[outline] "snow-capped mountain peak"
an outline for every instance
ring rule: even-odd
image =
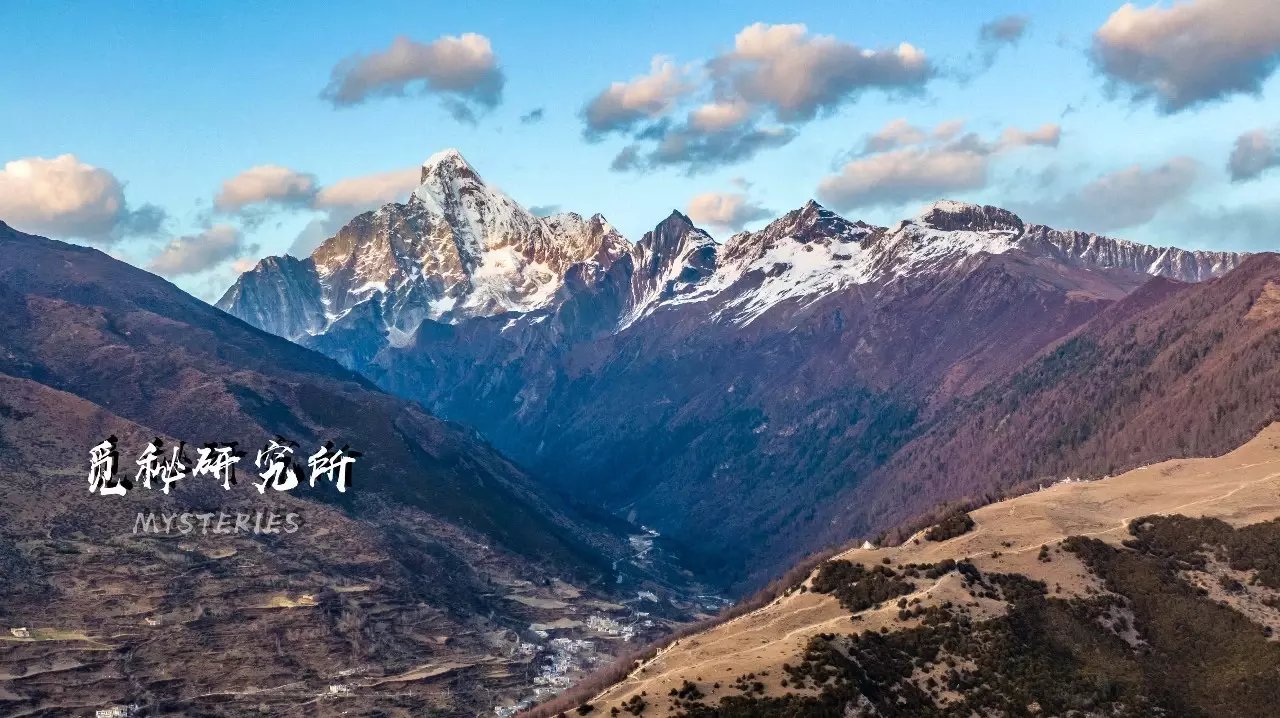
[[[871,275],[882,280],[936,270],[975,254],[1002,254],[1015,248],[1025,229],[1022,220],[1010,211],[995,207],[943,200],[925,207],[915,218],[903,220],[876,238],[872,244],[869,259],[872,263]]]
[[[438,171],[452,171],[456,172],[467,171],[474,173],[474,170],[457,148],[447,148],[433,154],[422,163],[422,182],[426,181],[428,175]]]
[[[380,311],[359,315],[380,317],[393,340],[406,342],[424,319],[450,321],[471,316],[538,309],[552,302],[570,266],[582,261],[607,267],[630,249],[626,240],[599,214],[587,220],[572,212],[541,219],[497,189],[488,185],[457,150],[451,149],[434,154],[422,164],[421,181],[406,204],[393,203],[355,217],[304,261],[316,278],[316,297],[302,298],[295,296],[306,283],[293,277],[301,271],[291,267],[286,275],[278,264],[260,264],[231,289],[218,305],[239,316],[263,316],[240,286],[251,280],[254,285],[287,287],[293,302],[323,308],[318,320],[314,311],[306,313],[306,322],[273,323],[272,330],[294,339],[326,332],[362,302],[378,302]],[[285,292],[262,288],[257,295]]]
[[[468,260],[479,260],[483,253],[495,247],[504,245],[516,238],[533,232],[539,223],[538,219],[501,191],[487,185],[457,150],[450,149],[432,155],[422,166],[421,182],[411,195],[410,205],[420,204],[428,212],[443,219],[453,232],[455,242]]]
[[[783,238],[792,238],[800,242],[857,241],[873,230],[873,226],[861,221],[851,221],[811,199],[806,204],[781,216],[757,232],[742,232],[729,242],[737,248],[753,244],[766,246]]]
[[[634,267],[631,283],[630,310],[621,323],[625,326],[641,318],[660,302],[678,299],[694,289],[716,271],[716,258],[720,247],[710,235],[695,226],[687,216],[675,210],[637,243],[630,252]]]
[[[1161,248],[1025,223],[1015,213],[997,207],[941,200],[888,228],[850,220],[812,200],[755,232],[739,232],[722,245],[676,210],[633,246],[599,213],[586,218],[572,211],[540,218],[485,181],[457,150],[444,150],[422,163],[421,182],[405,205],[394,203],[356,217],[306,259],[265,259],[227,292],[218,306],[265,329],[293,339],[325,335],[401,345],[410,342],[423,320],[454,322],[508,312],[529,314],[537,322],[568,300],[600,330],[625,331],[659,312],[688,310],[708,321],[743,326],[780,306],[794,312],[834,294],[854,289],[873,294],[905,283],[944,281],[984,265],[983,258],[1014,252],[1045,267],[1111,273],[1100,281],[1130,288],[1152,274],[1193,282],[1222,274],[1240,262],[1240,254]]]
[[[772,308],[785,304],[799,307],[854,286],[875,287],[888,285],[899,280],[950,276],[972,265],[971,258],[1016,252],[1090,270],[1127,273],[1134,278],[1121,283],[1140,282],[1140,275],[1158,275],[1186,281],[1198,281],[1225,272],[1239,262],[1241,255],[1154,248],[1120,240],[1026,224],[1014,212],[998,207],[943,200],[925,207],[918,215],[886,228],[849,220],[813,201],[776,219],[761,230],[736,234],[702,265],[712,270],[689,274],[679,291],[652,297],[621,324],[628,327],[640,316],[691,303],[707,303],[710,317],[740,325],[750,324]],[[658,230],[674,221],[669,217]]]

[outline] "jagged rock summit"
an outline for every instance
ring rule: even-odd
[[[722,245],[677,210],[633,245],[598,213],[586,219],[573,212],[539,218],[485,181],[456,149],[433,154],[422,164],[420,183],[404,204],[392,203],[357,216],[306,258],[268,257],[240,278],[216,305],[262,329],[300,342],[325,333],[377,344],[355,354],[371,357],[383,346],[406,346],[424,320],[452,323],[472,317],[553,309],[585,286],[601,282],[626,285],[625,296],[613,296],[609,311],[617,316],[595,319],[621,331],[659,310],[697,304],[709,319],[747,324],[779,304],[809,300],[856,286],[882,284],[902,276],[944,271],[973,254],[1019,251],[1071,266],[1197,281],[1221,274],[1239,262],[1239,255],[1152,247],[1080,232],[1065,232],[1033,224],[1002,208],[942,200],[888,229],[849,220],[811,200],[755,232],[741,232]],[[575,265],[583,265],[567,287],[566,280]]]
[[[217,305],[261,328],[295,340],[340,326],[349,312],[365,302],[375,303],[392,343],[404,341],[424,319],[456,320],[463,317],[536,309],[550,303],[570,266],[591,261],[606,269],[630,246],[600,214],[586,219],[572,212],[539,218],[485,182],[457,150],[447,150],[431,156],[422,166],[421,182],[405,204],[393,203],[357,216],[306,259],[270,258],[242,276]]]

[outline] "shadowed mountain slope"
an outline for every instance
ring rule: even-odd
[[[962,402],[907,445],[862,490],[845,496],[838,506],[862,505],[867,496],[878,495],[868,509],[899,520],[926,509],[944,492],[977,495],[1033,481],[1049,482],[1068,477],[1099,477],[1171,457],[1221,454],[1280,417],[1280,389],[1275,379],[1280,347],[1280,255],[1256,254],[1224,277],[1195,285],[1156,279],[1116,304],[1012,375]]]
[[[639,620],[616,599],[643,587],[680,604],[651,610],[644,636],[697,609],[663,581],[669,572],[655,559],[634,563],[624,527],[590,518],[541,488],[472,432],[380,390],[330,359],[254,328],[100,251],[21,234],[0,223],[0,469],[6,478],[0,497],[0,625],[0,712],[57,715],[131,703],[155,714],[243,715],[248,709],[283,715],[307,704],[317,716],[343,711],[472,715],[531,696],[534,676],[556,665],[547,681],[559,681],[624,645],[620,626]],[[210,476],[186,476],[169,495],[136,486],[124,497],[88,493],[89,448],[111,435],[118,437],[122,476],[133,477],[144,444],[158,436],[168,449],[185,440],[191,458],[205,442],[236,441],[246,453],[230,491]],[[298,442],[301,485],[289,492],[258,493],[254,453],[276,434]],[[308,485],[305,458],[327,439],[362,452],[345,494],[326,481]],[[239,516],[265,511],[295,514],[302,528],[289,534],[201,529],[200,514]],[[137,515],[196,514],[194,531],[137,532]],[[563,656],[533,625],[555,626],[554,635],[582,639],[584,655]],[[7,627],[27,627],[27,636],[11,636]]]

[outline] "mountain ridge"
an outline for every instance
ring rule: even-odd
[[[473,431],[378,389],[370,380],[327,357],[251,326],[183,292],[165,280],[93,249],[16,232],[4,224],[0,232],[0,464],[7,486],[0,500],[0,582],[9,587],[0,617],[5,626],[30,626],[33,638],[0,643],[0,713],[79,713],[123,702],[155,714],[243,715],[246,710],[286,713],[342,684],[345,709],[368,713],[427,707],[439,715],[472,715],[532,698],[534,674],[547,681],[565,681],[594,657],[621,649],[623,624],[642,634],[662,631],[668,620],[702,608],[685,596],[657,549],[638,562],[624,522],[584,510],[537,483]],[[173,447],[235,441],[244,452],[237,483],[226,490],[210,477],[187,475],[167,494],[136,486],[123,497],[87,493],[89,447],[113,434],[118,440],[120,477],[135,477],[134,459],[153,438]],[[278,435],[295,442],[300,487],[259,493],[255,452]],[[307,481],[307,456],[327,440],[360,451],[347,492]],[[138,531],[138,516],[222,515],[235,519],[236,532],[175,533]],[[241,510],[290,513],[302,520],[296,535],[262,535],[239,530]],[[663,597],[644,619],[616,601],[640,587]],[[598,620],[595,629],[569,616]],[[210,670],[210,652],[224,660]]]
[[[754,232],[741,232],[720,244],[677,210],[637,242],[629,242],[598,213],[587,220],[573,212],[537,218],[501,192],[488,187],[456,149],[437,152],[422,165],[421,182],[406,204],[391,203],[357,217],[304,260],[259,263],[228,289],[216,306],[274,333],[296,340],[324,332],[346,311],[365,300],[379,302],[391,345],[403,346],[424,318],[453,323],[470,317],[554,308],[567,273],[578,263],[605,273],[621,256],[630,255],[641,286],[633,286],[630,305],[617,324],[621,330],[665,301],[683,304],[730,287],[745,271],[770,269],[752,263],[772,259],[772,266],[800,259],[777,248],[771,259],[751,250],[764,237],[776,242],[799,233],[825,233],[834,240],[841,224],[849,233],[817,268],[808,256],[809,275],[788,279],[799,288],[781,292],[785,297],[885,280],[943,259],[983,251],[1001,253],[1018,249],[1091,268],[1114,269],[1198,282],[1238,264],[1241,254],[1149,246],[1093,234],[1024,223],[1017,215],[1001,208],[942,200],[888,229],[845,219],[812,200]],[[673,221],[700,237],[695,248],[663,234],[674,231]],[[264,307],[273,302],[291,307],[275,318]],[[857,252],[862,239],[871,236],[872,252]],[[818,221],[832,224],[824,229],[801,226]],[[741,315],[747,322],[755,314],[748,310]]]
[[[1276,349],[1276,296],[1280,295],[1280,254],[1258,252],[1225,276],[1205,283],[1183,284],[1156,278],[1049,347],[1020,370],[976,393],[962,412],[947,417],[911,442],[869,482],[887,488],[876,508],[901,519],[928,507],[904,498],[929,477],[943,475],[980,493],[1036,480],[1052,481],[1073,476],[1105,476],[1156,460],[1191,455],[1216,455],[1230,450],[1279,417],[1280,398],[1272,390],[1267,368]]]
[[[873,506],[877,499],[857,492],[893,456],[966,398],[1011,375],[1037,355],[1155,277],[1193,282],[1226,273],[1245,255],[1160,248],[1029,224],[1005,209],[942,200],[887,228],[850,220],[812,201],[754,231],[740,232],[721,244],[677,210],[611,260],[571,265],[544,304],[526,311],[426,316],[411,335],[394,336],[381,312],[393,302],[371,301],[318,335],[298,339],[372,378],[379,386],[477,429],[549,485],[662,532],[701,574],[740,589],[787,567],[798,555],[831,542],[832,524],[847,535],[888,528],[862,507],[833,524],[820,507],[842,495]],[[955,498],[977,487],[951,484],[920,495],[933,501]],[[754,561],[736,559],[735,547],[746,547]]]

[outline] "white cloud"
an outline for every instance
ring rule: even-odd
[[[420,166],[343,179],[317,190],[312,207],[322,212],[320,216],[313,218],[296,236],[287,251],[291,255],[301,257],[309,256],[322,242],[331,237],[356,215],[391,202],[401,202],[406,200],[410,192],[418,185],[421,171]]]
[[[466,33],[459,36],[444,36],[428,43],[421,43],[404,36],[397,37],[386,50],[365,55],[352,55],[333,67],[330,82],[321,95],[336,107],[354,105],[376,97],[405,95],[412,91],[440,95],[451,113],[460,120],[474,121],[477,113],[498,106],[505,80],[488,37],[473,33]]]
[[[252,248],[245,245],[243,236],[237,228],[224,224],[217,224],[197,234],[179,237],[172,240],[148,264],[148,270],[170,277],[193,274],[209,269]]]
[[[965,129],[965,120],[958,118],[941,122],[935,127],[931,134],[933,139],[939,141],[948,141],[959,135]]]
[[[320,186],[314,175],[274,165],[262,165],[247,170],[224,182],[214,201],[214,206],[222,212],[235,215],[244,227],[255,228],[273,213],[283,210],[315,210],[323,215],[312,219],[295,238],[288,251],[296,256],[306,256],[324,240],[331,236],[354,216],[387,203],[406,200],[409,193],[419,183],[420,167],[414,167],[342,179],[326,186]]]
[[[690,127],[703,132],[721,132],[741,125],[751,117],[751,106],[743,101],[731,101],[729,102],[713,102],[702,105],[692,111],[689,117],[689,123]]]
[[[869,154],[883,152],[924,142],[928,136],[924,130],[913,125],[904,118],[899,118],[890,121],[878,131],[868,136],[864,143],[864,152]],[[962,127],[962,125],[953,132],[949,132],[953,137]]]
[[[297,257],[307,257],[326,240],[335,235],[354,215],[342,213],[336,210],[330,210],[310,220],[292,241],[285,253]]]
[[[305,206],[310,204],[318,188],[314,176],[277,165],[259,165],[251,168],[223,182],[214,200],[214,206],[222,212],[234,212],[247,206],[259,204],[275,204],[283,206]]]
[[[855,100],[865,91],[876,89],[892,93],[917,93],[937,73],[923,51],[907,43],[874,51],[829,36],[810,34],[805,24],[775,25],[756,23],[737,32],[732,49],[693,66],[683,67],[663,56],[653,58],[649,73],[611,86],[590,100],[582,112],[587,136],[594,139],[610,132],[629,133],[634,141],[617,154],[611,167],[616,170],[644,170],[673,166],[693,175],[751,157],[763,149],[785,145],[797,135],[799,126]]]
[[[315,198],[315,206],[322,208],[342,207],[369,209],[386,203],[405,200],[410,191],[418,185],[421,171],[419,167],[413,167],[340,180],[319,190]]]
[[[999,144],[1000,148],[1009,148],[1031,146],[1039,146],[1054,147],[1058,146],[1061,136],[1061,127],[1056,124],[1048,123],[1034,130],[1026,131],[1012,127],[1004,129]]]
[[[880,204],[896,204],[916,199],[936,198],[951,192],[978,189],[986,185],[988,174],[988,155],[963,150],[920,148],[905,148],[854,160],[846,164],[837,175],[826,177],[819,184],[818,195],[824,202],[841,209]]]
[[[21,230],[64,238],[79,238],[107,245],[129,235],[145,235],[157,233],[165,218],[164,211],[153,205],[145,205],[135,210],[129,208],[125,198],[123,184],[109,171],[80,161],[74,154],[64,154],[51,159],[32,157],[8,161],[0,172],[0,218]]]
[[[655,55],[652,59],[649,73],[624,82],[614,82],[588,102],[582,112],[588,136],[594,137],[608,132],[628,130],[643,120],[657,118],[670,111],[678,99],[692,91],[695,87],[688,79],[686,71],[669,58]]]
[[[528,208],[531,214],[541,217],[545,217],[560,213],[561,209],[561,205],[557,204],[547,204],[543,205],[532,205]]]
[[[1238,93],[1257,93],[1280,62],[1280,13],[1274,0],[1187,0],[1167,6],[1159,4],[1142,9],[1129,2],[1114,12],[1096,32],[1093,41],[1093,62],[1117,87],[1128,89],[1137,100],[1154,97],[1162,111],[1173,112]]]
[[[804,24],[774,25],[755,23],[736,34],[733,50],[711,60],[708,65],[719,96],[736,98],[769,108],[783,121],[808,120],[820,113],[831,111],[869,89],[896,91],[919,90],[935,73],[923,50],[903,42],[894,48],[871,50],[824,35],[810,35]]]
[[[718,131],[704,131],[686,124],[681,126],[656,128],[646,139],[655,139],[658,143],[646,151],[638,144],[630,144],[623,148],[615,158],[611,167],[614,171],[642,170],[666,167],[683,167],[687,175],[693,175],[748,158],[763,149],[782,146],[793,140],[798,133],[795,129],[783,126],[759,127],[750,124],[728,128]]]
[[[697,223],[711,225],[737,231],[750,222],[771,217],[771,212],[758,204],[750,200],[743,194],[731,193],[707,192],[696,195],[690,201],[687,208],[687,215]]]
[[[915,200],[933,200],[952,193],[981,189],[987,185],[992,156],[1016,149],[1033,146],[1057,147],[1061,133],[1058,125],[1050,124],[1029,131],[1008,127],[996,141],[988,141],[972,133],[963,135],[963,122],[956,120],[944,122],[930,131],[912,125],[904,120],[895,120],[867,138],[862,153],[845,163],[837,174],[824,178],[819,184],[818,195],[823,201],[839,209],[878,205],[893,205]]]
[[[1023,38],[1029,23],[1029,18],[1021,15],[1012,15],[995,19],[982,25],[979,31],[979,50],[981,61],[981,69],[989,69],[994,63],[1001,50],[1007,47],[1016,45]]]
[[[979,30],[979,40],[984,43],[1003,44],[1015,43],[1021,39],[1025,33],[1029,20],[1026,16],[1012,15],[995,19],[986,23]]]

